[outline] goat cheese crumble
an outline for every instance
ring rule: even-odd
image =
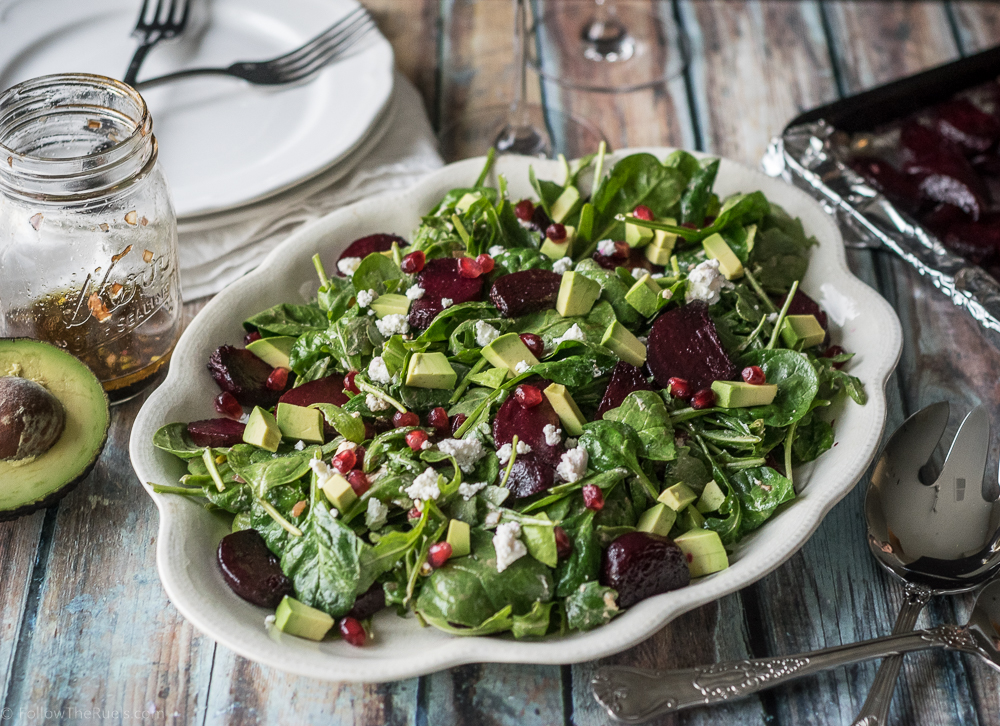
[[[359,307],[364,308],[368,307],[379,295],[372,289],[359,291],[356,296],[357,303]]]
[[[382,356],[375,356],[370,363],[368,369],[368,374],[371,379],[377,383],[384,384],[390,384],[392,379]]]
[[[487,482],[469,483],[462,482],[458,489],[458,493],[462,496],[465,501],[468,501],[480,491],[487,486]]]
[[[500,245],[495,245],[489,248],[488,252],[491,257],[495,258],[505,252],[505,248]]]
[[[441,298],[441,304],[443,309],[447,309],[453,305],[453,299],[447,298]]]
[[[386,524],[388,511],[388,507],[376,498],[370,498],[368,504],[365,519],[366,526],[371,530],[379,529]]]
[[[563,481],[571,483],[578,481],[583,477],[587,469],[588,459],[588,455],[587,450],[581,447],[577,447],[568,450],[562,454],[560,461],[556,469],[556,476]]]
[[[424,472],[417,476],[409,487],[404,489],[405,494],[411,499],[420,501],[435,500],[440,496],[440,490],[438,486],[438,474],[433,468],[427,467]]]
[[[312,459],[309,463],[310,469],[316,474],[317,480],[317,485],[321,487],[333,476],[333,473],[328,465],[321,459]]]
[[[306,446],[304,441],[300,440],[294,445],[295,450],[300,451],[304,450],[305,446]]]
[[[422,299],[425,294],[425,290],[418,285],[414,285],[407,289],[406,296],[409,300],[413,301],[417,300]]]
[[[519,538],[521,534],[521,526],[516,522],[509,522],[498,525],[493,540],[497,558],[497,572],[502,572],[519,559],[528,553],[526,546]]]
[[[475,328],[476,343],[481,347],[485,347],[495,340],[499,335],[499,331],[490,324],[483,321],[476,321]]]
[[[353,276],[354,273],[362,261],[362,258],[358,257],[346,257],[339,260],[337,264],[338,269],[344,276],[349,277]]]
[[[367,408],[373,412],[377,412],[386,410],[390,408],[390,404],[385,401],[381,398],[369,393],[368,393],[365,400]]]
[[[696,300],[700,300],[712,305],[718,302],[721,298],[721,290],[734,287],[719,271],[719,261],[715,259],[710,259],[702,262],[688,273],[688,284],[685,299],[688,303]]]
[[[610,256],[614,255],[616,250],[614,241],[610,239],[606,239],[598,242],[597,249],[599,254],[603,256]]]
[[[501,465],[505,465],[510,459],[512,452],[512,448],[510,443],[505,443],[497,451],[497,455]],[[517,444],[517,455],[523,455],[532,452],[532,447],[525,442],[519,440]]]
[[[640,267],[636,267],[631,270],[632,277],[637,280],[641,279],[648,271],[644,268]]]
[[[572,258],[568,256],[557,259],[553,264],[553,271],[559,274],[563,274],[573,268],[574,264]]]
[[[557,345],[566,341],[574,341],[583,342],[587,339],[579,324],[574,323],[565,333],[554,341]]]
[[[397,334],[404,334],[409,332],[409,324],[406,316],[401,314],[392,314],[376,321],[376,327],[383,336],[387,338]]]
[[[477,438],[471,436],[464,439],[446,439],[438,442],[438,450],[444,453],[453,456],[463,472],[468,473],[472,471],[476,464],[485,454],[482,444]]]
[[[550,446],[556,446],[562,441],[562,430],[559,428],[551,424],[546,424],[543,429],[543,433],[545,438],[546,443]]]
[[[515,366],[515,372],[519,375],[523,374],[523,373],[527,372],[530,366],[527,362],[522,360],[518,362]]]

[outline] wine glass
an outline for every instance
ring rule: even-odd
[[[598,92],[623,92],[637,90],[665,82],[682,74],[688,61],[688,49],[686,37],[668,8],[657,13],[657,4],[632,0],[560,0],[549,4],[530,32],[532,54],[529,61],[542,77],[565,87]]]
[[[448,161],[484,154],[492,145],[501,154],[505,153],[544,157],[552,157],[560,153],[571,159],[583,156],[596,150],[605,137],[595,126],[584,119],[527,101],[527,55],[526,51],[527,11],[525,0],[514,0],[514,47],[517,75],[514,98],[509,105],[489,107],[461,117],[444,128],[438,135],[443,156]]]

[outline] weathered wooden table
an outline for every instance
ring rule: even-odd
[[[160,585],[153,560],[158,514],[133,474],[126,449],[131,425],[141,399],[116,408],[107,448],[93,475],[55,508],[0,527],[0,718],[15,723],[90,721],[176,723],[511,725],[602,724],[608,721],[590,696],[588,683],[597,663],[560,667],[475,664],[417,679],[382,685],[331,684],[287,675],[236,656],[193,629],[171,606]],[[692,62],[685,75],[661,89],[611,96],[545,88],[545,102],[585,116],[602,129],[614,146],[670,145],[701,149],[756,165],[769,139],[797,112],[1000,42],[1000,6],[986,2],[823,2],[682,0],[650,4],[681,22],[691,39]],[[606,661],[651,666],[683,666],[826,647],[889,633],[900,602],[900,587],[877,568],[864,543],[863,482],[832,511],[811,541],[782,568],[737,594],[682,616],[645,643]],[[400,68],[420,87],[433,122],[439,125],[510,97],[515,74],[511,61],[511,0],[366,0],[395,47]],[[963,412],[978,402],[1000,402],[1000,352],[988,347],[972,322],[898,261],[884,254],[851,252],[852,269],[893,303],[904,325],[905,345],[898,372],[890,382],[888,431],[927,402],[948,398]],[[970,657],[939,653],[908,656],[893,706],[892,721],[899,724],[1000,724],[1000,678]],[[806,679],[721,708],[693,710],[655,723],[848,724],[866,696],[877,665],[865,664]],[[934,599],[920,621],[923,625],[965,618],[970,597]],[[994,431],[1000,431],[1000,409],[993,408]],[[534,96],[540,97],[537,77],[529,76]]]

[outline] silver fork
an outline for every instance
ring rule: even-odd
[[[159,42],[172,39],[182,34],[188,22],[191,0],[169,0],[169,6],[164,14],[164,0],[157,0],[155,10],[148,19],[151,0],[144,0],[133,35],[141,40],[131,60],[123,80],[127,84],[135,86],[139,69],[149,51]]]
[[[140,82],[135,87],[143,90],[179,79],[204,75],[227,75],[239,78],[257,85],[280,85],[292,83],[306,78],[337,58],[341,57],[375,27],[374,20],[364,8],[358,7],[322,33],[295,50],[270,60],[255,62],[237,62],[225,68],[198,68],[182,70]]]

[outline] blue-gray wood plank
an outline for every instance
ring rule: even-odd
[[[562,667],[474,665],[385,685],[329,684],[284,674],[247,661],[193,630],[168,603],[156,577],[154,557],[157,516],[127,463],[127,437],[139,401],[116,408],[109,446],[94,474],[54,510],[0,525],[0,703],[13,724],[44,720],[73,724],[95,719],[92,708],[111,723],[135,721],[134,712],[151,712],[165,724],[519,724],[595,726],[609,722],[590,697],[588,682],[598,662]],[[1000,8],[989,2],[647,0],[665,21],[680,21],[692,38],[692,62],[686,73],[658,89],[617,96],[567,91],[533,82],[530,95],[552,107],[585,116],[601,128],[616,147],[662,144],[704,149],[755,165],[770,137],[801,110],[1000,42]],[[749,588],[678,618],[648,641],[605,661],[650,666],[686,665],[830,646],[887,633],[900,602],[900,588],[879,571],[865,548],[861,507],[866,479],[832,511],[814,537],[787,564]],[[510,97],[514,76],[510,55],[511,0],[366,0],[395,48],[400,69],[416,82],[438,127]],[[946,398],[960,409],[1000,399],[1000,354],[982,343],[974,326],[904,266],[882,254],[850,252],[851,269],[894,304],[903,322],[906,343],[899,371],[889,383],[889,430],[926,402]],[[942,654],[909,656],[891,713],[895,723],[1000,725],[996,674],[969,658]],[[807,679],[722,708],[694,710],[653,723],[849,723],[875,674],[876,664],[866,664]],[[932,603],[920,623],[936,623],[966,616],[971,600],[942,598]]]

